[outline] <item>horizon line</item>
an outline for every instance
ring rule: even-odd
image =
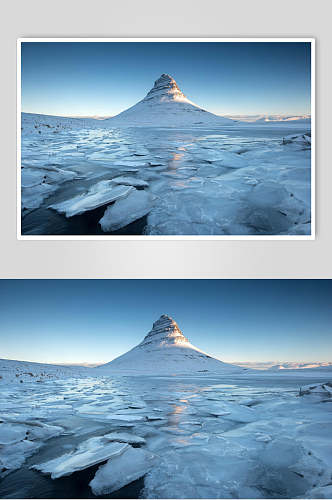
[[[217,116],[224,117],[237,117],[239,118],[244,117],[248,118],[261,117],[296,117],[300,118],[311,119],[311,113],[269,113],[265,112],[259,113],[260,112],[246,114],[230,113],[221,114],[214,112],[210,112]],[[108,119],[112,118],[116,116],[122,112],[112,115],[100,115],[96,114],[92,115],[73,115],[55,114],[36,112],[27,111],[21,110],[21,113],[28,114],[46,116],[59,117],[63,118],[84,119],[93,119],[102,121]]]
[[[15,359],[4,357],[6,358],[0,358],[0,360],[23,362],[30,363],[51,365],[62,366],[77,366],[86,367],[90,368],[100,366],[111,362],[121,355],[119,355],[108,361],[90,362],[66,362],[66,363],[59,361],[48,362],[38,361],[33,361],[24,359]],[[321,364],[323,363],[328,364],[332,364],[332,360],[328,361],[320,360],[322,361],[314,360],[307,361],[301,360],[302,361],[290,360],[272,360],[264,361],[260,360],[252,361],[225,361],[215,357],[214,358],[225,363],[230,364],[268,364],[272,363],[278,365],[285,363],[310,364]]]

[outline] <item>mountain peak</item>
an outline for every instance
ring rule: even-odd
[[[216,115],[205,110],[188,99],[179,88],[174,78],[167,73],[163,73],[155,82],[154,85],[144,98],[129,108],[123,111],[117,115],[107,120],[110,126],[123,126],[127,127],[144,126],[152,127],[156,126],[161,127],[174,127],[211,126],[234,125],[233,120]]]
[[[151,331],[147,334],[143,340],[140,345],[144,346],[151,343],[166,344],[170,344],[189,343],[188,339],[185,337],[174,319],[169,316],[163,313],[158,320],[154,322]]]
[[[149,101],[152,99],[156,99],[164,101],[180,101],[187,100],[186,96],[181,91],[173,77],[168,74],[163,73],[155,82],[153,87],[148,93],[144,99],[144,101]]]
[[[157,375],[182,374],[233,372],[242,373],[245,369],[229,364],[225,363],[207,354],[191,344],[189,340],[184,336],[174,319],[166,314],[162,314],[153,324],[149,333],[144,337],[143,341],[134,347],[129,351],[116,358],[112,361],[99,367],[98,370],[129,374]]]

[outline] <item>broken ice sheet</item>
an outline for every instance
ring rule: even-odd
[[[145,181],[138,178],[126,176],[120,176],[112,179],[112,183],[113,182],[117,184],[130,186],[139,187],[148,187],[149,183]]]
[[[16,443],[22,440],[26,437],[28,429],[27,426],[9,424],[5,423],[0,423],[0,445],[8,445]]]
[[[104,437],[94,437],[84,442],[74,451],[56,458],[44,463],[32,466],[33,468],[42,472],[51,474],[52,480],[60,477],[69,475],[76,471],[81,470],[104,461],[108,459],[112,456],[116,456],[122,453],[129,445],[125,443],[109,442]]]
[[[310,132],[304,127],[302,131],[285,124],[279,127],[236,126],[231,130],[178,130],[149,128],[139,129],[118,129],[106,128],[107,122],[92,120],[84,122],[67,119],[50,117],[41,119],[36,116],[22,116],[22,162],[25,179],[22,185],[29,185],[33,182],[32,169],[42,172],[46,165],[54,164],[54,168],[66,172],[75,171],[88,182],[98,177],[107,181],[111,180],[142,188],[159,197],[154,200],[153,217],[146,227],[138,230],[151,235],[191,234],[202,235],[310,234],[310,208],[311,200],[310,177]],[[75,194],[60,180],[55,184],[47,178],[45,182],[34,187],[23,188],[22,197],[25,219],[22,226],[24,232],[48,231],[51,235],[58,216],[48,217],[47,205],[60,205],[59,200],[68,200],[68,217],[70,212],[70,193],[73,204],[77,202],[76,196],[79,183],[75,183]],[[272,192],[268,185],[270,181],[287,190],[291,199],[281,197],[272,207],[269,198],[276,199],[277,192]],[[86,217],[85,234],[99,234],[98,219],[92,229]],[[186,199],[187,211],[179,205],[182,197],[188,193],[192,195]],[[133,221],[128,207],[127,219],[123,218],[121,228]],[[253,196],[245,197],[252,186],[261,186]],[[61,221],[65,228],[70,230],[71,221]],[[101,205],[92,203],[86,210],[92,210]],[[257,199],[261,193],[265,203],[263,207]],[[33,217],[26,214],[31,210],[37,210]],[[179,200],[174,201],[175,192],[179,192]],[[123,231],[137,230],[136,226]],[[131,177],[136,181],[122,180]],[[211,186],[213,180],[215,192]]]
[[[151,211],[153,205],[152,202],[153,200],[152,195],[144,191],[133,190],[125,199],[116,201],[115,204],[107,208],[103,216],[99,222],[103,231],[113,231],[119,229],[144,216]]]
[[[22,187],[22,192],[21,199],[22,209],[37,209],[43,202],[46,199],[53,193],[57,190],[57,186],[45,183],[41,183],[31,187],[26,188]]]
[[[155,461],[155,456],[150,452],[144,449],[127,447],[121,455],[112,458],[104,465],[99,468],[94,478],[90,483],[90,487],[95,495],[108,494],[118,490],[124,486],[146,475],[153,465]]]
[[[34,442],[24,439],[25,440],[8,445],[2,445],[0,448],[0,475],[5,475],[11,471],[20,468],[27,458],[33,454],[41,447],[42,443],[35,441]]]
[[[106,204],[125,197],[135,188],[128,186],[116,185],[111,181],[103,180],[91,187],[87,193],[76,196],[74,198],[52,205],[49,207],[61,213],[65,213],[66,217],[71,217],[99,207]]]
[[[104,435],[104,438],[109,441],[124,442],[124,443],[133,444],[145,444],[146,440],[143,438],[139,436],[133,434],[122,432],[111,432],[111,433]]]

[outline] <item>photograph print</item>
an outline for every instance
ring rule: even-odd
[[[102,498],[125,499],[332,499],[331,473],[332,469],[332,280],[240,280],[151,280],[17,279],[0,281],[1,340],[0,373],[0,498],[17,499],[95,499]]]
[[[314,117],[314,41],[310,39],[20,39],[18,46],[18,238],[152,239],[157,238],[314,239],[314,166],[311,139],[311,122]]]

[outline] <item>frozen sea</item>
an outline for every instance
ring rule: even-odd
[[[283,141],[284,136],[308,134],[307,126],[285,125],[237,125],[215,129],[107,128],[95,125],[78,126],[74,120],[68,123],[44,118],[31,118],[39,115],[22,115],[22,234],[27,235],[229,235],[308,235],[311,231],[311,176],[310,145],[302,141]]]
[[[232,378],[217,376],[183,377],[84,377],[30,382],[28,374],[22,383],[9,383],[2,387],[0,399],[0,461],[1,465],[0,498],[135,498],[331,498],[332,450],[332,398],[316,394],[299,395],[300,386],[327,382],[328,374],[293,373],[289,374],[248,374]]]

